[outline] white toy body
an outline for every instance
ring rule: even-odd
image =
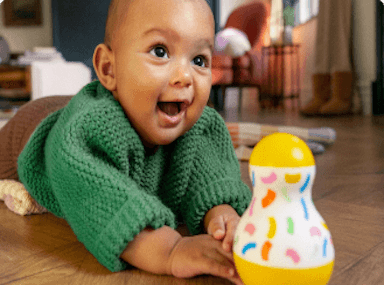
[[[234,254],[236,266],[243,281],[246,285],[255,284],[272,285],[285,284],[316,284],[321,285],[327,283],[332,272],[335,254],[331,235],[323,219],[316,209],[312,199],[312,187],[315,177],[316,165],[287,167],[262,166],[252,165],[252,156],[249,169],[253,187],[253,197],[249,206],[241,218],[235,235],[234,248]],[[303,154],[313,156],[306,145],[306,149]],[[304,156],[298,152],[298,157]],[[296,136],[288,135],[297,139]],[[306,144],[300,140],[302,142],[301,146]],[[297,151],[297,146],[293,151]]]

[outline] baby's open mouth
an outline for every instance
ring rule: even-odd
[[[160,110],[170,116],[174,116],[178,114],[179,114],[182,109],[182,104],[185,104],[182,102],[158,102],[158,104],[157,104]]]

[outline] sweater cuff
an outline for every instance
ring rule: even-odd
[[[204,230],[202,221],[206,213],[215,206],[223,204],[227,204],[233,207],[240,216],[244,213],[251,201],[252,193],[246,184],[245,184],[240,180],[230,180],[226,179],[226,180],[217,181],[208,185],[205,189],[195,190],[195,194],[188,203],[188,206],[185,210],[184,215],[186,223],[191,234],[194,235],[202,233]]]
[[[176,228],[175,216],[172,211],[155,198],[151,196],[146,196],[146,200],[141,197],[136,197],[126,202],[114,216],[108,225],[99,236],[94,249],[89,249],[98,260],[102,264],[108,269],[113,272],[121,271],[127,268],[127,263],[119,258],[129,242],[133,240],[133,238],[148,226],[157,229],[165,225],[169,226],[174,229]]]

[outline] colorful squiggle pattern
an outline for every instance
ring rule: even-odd
[[[312,227],[310,230],[310,235],[313,236],[317,236],[321,237],[321,232],[319,228],[317,227]]]
[[[285,201],[291,202],[290,198],[288,194],[287,188],[285,187],[284,186],[281,190],[283,197],[287,200]]]
[[[256,229],[254,225],[250,223],[246,225],[245,230],[247,232],[251,235],[253,235],[253,233],[254,233]]]
[[[308,187],[311,176],[310,178],[310,174],[308,174],[306,180],[304,184],[300,189],[300,193],[303,193],[306,189]]]
[[[273,248],[273,245],[271,241],[276,235],[277,231],[277,223],[275,217],[269,217],[269,229],[267,235],[267,239],[264,243],[261,249],[261,256],[264,261],[268,261],[270,252]],[[276,199],[276,193],[273,189],[268,189],[267,193],[261,200],[261,204],[262,208],[266,208],[274,203]],[[291,259],[294,264],[300,263],[301,258],[298,252],[293,248],[288,248],[285,252],[286,256]],[[291,184],[298,184],[301,180],[302,176],[299,172],[298,174],[285,174],[285,182]],[[276,173],[272,172],[269,176],[261,177],[261,183],[269,185],[273,183],[278,179]],[[291,235],[295,235],[295,224],[292,217],[287,217],[287,233]],[[308,205],[303,196],[300,200],[305,220],[309,221]],[[311,174],[306,174],[304,183],[299,189],[299,193],[301,194],[309,188],[309,184],[311,180]],[[314,226],[309,229],[309,235],[312,237],[322,237],[322,233],[319,227]],[[329,243],[326,237],[324,238],[322,244],[322,256],[326,258],[328,243],[333,244],[331,239],[329,236]],[[242,249],[242,253],[243,255],[250,250],[256,248],[257,246],[255,242],[248,242]],[[243,230],[252,236],[256,230],[255,224],[248,223]],[[287,187],[281,188],[281,193],[287,202],[292,202],[289,196]],[[311,255],[313,258],[317,256],[321,247],[321,243],[314,244],[314,250]],[[256,198],[254,198],[251,203],[249,213],[250,217],[253,215]],[[252,171],[252,185],[255,186],[256,180],[254,171]],[[322,226],[327,230],[329,229],[323,221]]]
[[[265,184],[271,184],[277,180],[277,175],[273,172],[269,175],[271,176],[265,177],[261,177],[261,181]]]
[[[326,257],[327,247],[327,240],[325,237],[323,244],[323,257]]]
[[[294,223],[292,218],[290,217],[288,217],[287,220],[288,227],[287,232],[292,235],[294,234]]]
[[[253,200],[252,200],[249,213],[251,217],[253,214],[253,209],[256,199],[257,198],[253,198]]]
[[[267,194],[262,200],[262,207],[265,208],[272,204],[276,197],[276,193],[273,190],[269,189],[268,188],[268,192]]]
[[[243,256],[247,251],[251,249],[255,249],[257,245],[255,244],[257,243],[252,243],[252,242],[247,244],[243,247],[242,252]]]
[[[268,238],[271,239],[275,236],[276,232],[276,221],[274,217],[269,217],[269,221],[270,225],[268,234],[267,235]]]
[[[269,253],[271,249],[272,245],[271,243],[272,242],[266,241],[263,246],[262,249],[262,258],[264,261],[268,261],[269,259]]]
[[[303,208],[304,214],[305,219],[308,220],[309,218],[308,212],[307,208],[306,203],[303,197],[301,199],[301,203]]]
[[[299,173],[297,174],[285,174],[285,181],[290,184],[295,184],[299,182],[301,178],[301,174]]]
[[[286,252],[286,256],[291,258],[294,263],[296,264],[300,262],[300,257],[298,253],[293,249],[287,249]]]

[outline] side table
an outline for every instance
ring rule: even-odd
[[[262,74],[265,75],[261,90],[260,101],[267,100],[273,101],[272,102],[273,107],[281,107],[286,109],[291,108],[299,108],[300,82],[300,76],[299,53],[300,44],[287,44],[289,45],[273,46],[268,46],[262,47]]]
[[[2,64],[4,65],[0,65],[0,109],[8,109],[12,107],[12,105],[19,105],[25,102],[30,100],[31,90],[31,76],[30,67],[16,66],[8,65]]]

